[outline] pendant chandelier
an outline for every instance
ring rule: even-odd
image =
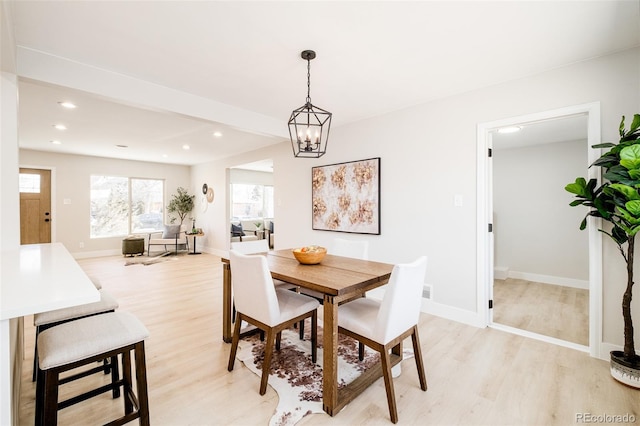
[[[325,154],[326,150],[331,122],[332,113],[317,107],[311,103],[310,92],[310,61],[316,57],[316,53],[311,50],[306,50],[301,52],[301,58],[307,61],[307,95],[305,105],[293,111],[288,122],[290,137],[294,154],[295,157],[312,158],[318,158]]]

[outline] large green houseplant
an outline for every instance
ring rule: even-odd
[[[594,145],[593,148],[609,148],[592,166],[602,167],[602,181],[599,186],[595,178],[588,182],[582,177],[577,178],[574,183],[567,184],[565,189],[577,197],[570,206],[584,205],[590,208],[579,228],[586,229],[588,216],[598,217],[610,226],[598,230],[607,235],[615,242],[626,264],[627,282],[622,299],[622,311],[624,323],[624,351],[611,351],[612,374],[616,379],[635,387],[640,387],[640,357],[635,353],[634,331],[631,313],[632,292],[634,283],[634,262],[635,238],[640,229],[640,114],[635,114],[629,129],[625,130],[625,117],[623,116],[619,128],[620,140],[618,144],[608,143]],[[621,368],[614,372],[614,363],[619,363]],[[618,375],[626,376],[621,379]]]
[[[171,199],[167,207],[167,212],[170,214],[176,214],[180,220],[180,224],[181,226],[188,213],[192,211],[194,207],[194,203],[195,195],[189,195],[187,190],[182,187],[177,187],[177,194],[173,194]],[[171,223],[175,222],[175,217],[171,217]]]

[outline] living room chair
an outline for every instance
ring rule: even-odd
[[[183,230],[181,225],[164,225],[163,231],[156,231],[149,233],[147,251],[147,255],[150,256],[152,246],[164,246],[164,254],[169,254],[170,252],[169,247],[176,255],[179,250],[188,250],[188,239],[184,230]]]
[[[242,222],[236,224],[234,223],[231,224],[230,237],[230,242],[241,242],[254,241],[259,239],[256,233],[252,234],[247,234],[243,226]],[[249,232],[251,231],[246,231]]]
[[[402,356],[402,341],[411,335],[415,360],[421,389],[426,392],[427,386],[418,332],[418,323],[420,312],[427,259],[424,255],[412,263],[395,265],[384,298],[380,303],[369,298],[360,298],[338,307],[338,332],[351,337],[379,352],[385,385],[391,421],[397,424],[398,418],[391,367],[390,350],[396,355]]]
[[[291,291],[275,288],[265,256],[257,255],[246,255],[234,250],[230,250],[229,257],[232,274],[232,286],[237,311],[231,349],[228,364],[228,371],[232,371],[234,366],[240,334],[240,326],[243,320],[255,326],[266,333],[266,339],[259,395],[265,395],[269,374],[271,361],[275,344],[276,351],[280,349],[281,331],[311,316],[312,327],[311,336],[311,357],[315,364],[317,357],[317,310],[319,303],[314,299]]]

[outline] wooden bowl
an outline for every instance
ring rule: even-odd
[[[300,247],[293,250],[293,254],[296,259],[302,264],[310,265],[319,264],[325,256],[327,252],[326,248],[322,247],[318,247],[313,251],[302,252]]]

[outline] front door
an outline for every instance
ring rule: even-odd
[[[20,236],[21,244],[51,243],[51,170],[28,169],[20,168]]]

